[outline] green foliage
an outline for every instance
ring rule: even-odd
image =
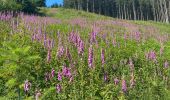
[[[13,0],[1,0],[0,3],[1,4],[0,7],[0,11],[5,11],[3,10],[8,11],[16,11],[22,8],[22,5],[18,4]]]
[[[61,22],[49,24],[47,21],[46,26],[38,24],[37,23],[43,23],[40,17],[30,16],[39,21],[35,23],[37,24],[32,23],[28,26],[24,26],[25,22],[19,21],[19,25],[13,34],[9,34],[11,30],[10,23],[4,21],[0,21],[1,32],[0,39],[0,99],[4,100],[7,99],[11,100],[19,99],[30,100],[35,99],[37,91],[39,90],[41,94],[39,98],[43,100],[68,100],[66,99],[75,100],[126,100],[153,100],[158,99],[169,100],[170,88],[169,84],[170,68],[165,68],[163,63],[167,60],[169,63],[170,55],[170,44],[168,39],[163,43],[164,51],[162,55],[160,55],[161,44],[155,37],[141,38],[149,33],[144,26],[150,24],[150,22],[147,23],[126,21],[121,21],[98,15],[74,10],[60,8],[58,9],[51,9],[42,8],[42,10],[46,11],[47,15],[50,15]],[[84,42],[85,47],[83,55],[78,55],[77,47],[67,39],[71,31],[76,31]],[[58,72],[62,72],[63,64],[70,68],[74,80],[70,81],[70,76],[69,78],[62,75],[62,81],[58,80]],[[89,41],[89,33],[91,33],[94,23],[97,28],[101,29],[96,38],[97,42],[90,44]],[[88,50],[90,45],[93,45],[93,68],[88,68]],[[139,32],[141,32],[139,41],[134,37],[130,38],[131,34],[128,30],[128,28],[132,29],[135,27],[140,28]],[[68,48],[71,55],[71,60],[67,59],[66,50],[61,58],[57,56],[60,45],[64,46],[64,49]],[[156,58],[157,62],[155,62],[146,58],[146,52],[151,50],[154,50],[156,54]],[[54,39],[54,47],[50,49],[44,45],[44,39],[44,33],[47,39]],[[130,59],[132,60],[134,67],[133,71],[135,83],[135,85],[131,87],[131,78]],[[24,82],[28,79],[32,86],[27,93],[24,90]],[[101,59],[101,49],[105,49],[105,64],[102,66]],[[54,76],[47,80],[45,78],[46,73],[51,74],[51,69],[55,70]],[[121,83],[124,78],[126,81],[127,91],[123,92]],[[51,52],[51,58],[50,62],[47,62],[47,56],[49,49]],[[61,91],[57,93],[56,85],[61,84]],[[38,33],[35,29],[39,29],[41,25],[43,26],[42,33]],[[32,39],[35,34],[40,37],[40,40]],[[128,38],[126,40],[123,33],[127,33]],[[116,77],[119,81],[116,85],[114,81]],[[104,80],[105,71],[107,74],[107,80]],[[33,32],[25,27],[32,27]],[[116,42],[116,46],[112,43],[114,39]],[[164,23],[161,27],[167,27]],[[114,21],[117,21],[116,25],[113,24]],[[166,33],[166,30],[161,30],[165,33]],[[146,33],[142,33],[144,29]],[[106,33],[106,37],[102,36]],[[46,17],[49,21],[49,17]]]
[[[0,7],[0,11],[21,11],[27,13],[38,13],[38,8],[36,7],[45,7],[46,5],[45,4],[45,0],[1,0],[0,3],[1,4]]]
[[[19,40],[18,35],[14,35],[15,41],[11,40],[6,41],[2,42],[2,48],[0,48],[0,62],[3,64],[0,67],[0,78],[4,81],[1,81],[1,85],[3,83],[5,83],[4,90],[0,92],[1,96],[5,90],[7,93],[13,93],[9,95],[9,97],[14,94],[16,94],[17,93],[13,90],[19,88],[24,88],[22,87],[24,86],[20,87],[21,83],[22,85],[26,79],[35,80],[34,78],[30,76],[32,71],[32,68],[34,68],[33,63],[37,61],[39,58],[39,56],[34,54],[31,54],[30,50],[31,46],[25,45],[23,46],[22,42],[23,41]],[[19,44],[21,45],[18,45]]]

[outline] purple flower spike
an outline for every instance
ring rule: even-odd
[[[66,57],[67,57],[70,62],[71,60],[71,56],[68,46],[66,49]]]
[[[156,58],[156,52],[152,50],[150,51],[149,52],[145,54],[147,60],[150,60],[156,62],[157,60],[156,61],[157,56]]]
[[[126,82],[123,78],[122,83],[122,90],[124,93],[128,91],[127,90]]]
[[[104,65],[105,61],[105,56],[104,58],[105,53],[104,49],[101,49],[101,57],[102,67]]]
[[[24,84],[24,91],[27,92],[29,91],[31,87],[31,84],[27,79]]]
[[[169,64],[167,60],[166,60],[164,64],[164,68],[168,68],[169,66]]]
[[[93,51],[92,44],[89,48],[88,55],[88,65],[91,69],[92,68],[93,58]]]
[[[54,67],[53,69],[52,67],[51,75],[52,79],[54,77],[55,73]]]
[[[58,73],[58,80],[61,81],[62,79],[62,75],[59,71]]]
[[[63,75],[69,78],[71,77],[71,72],[69,68],[65,67],[63,67],[62,72]]]
[[[82,40],[81,40],[79,45],[78,48],[78,53],[79,55],[83,55],[84,49],[84,44]]]
[[[48,49],[47,58],[47,62],[49,63],[51,59],[51,51],[52,50]]]
[[[56,88],[57,93],[60,93],[61,91],[61,86],[62,85],[58,84],[57,83]]]
[[[59,58],[63,56],[64,54],[64,47],[62,46],[61,45],[58,49],[57,55]]]

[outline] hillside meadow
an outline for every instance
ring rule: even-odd
[[[142,21],[122,20],[86,12],[71,9],[57,8],[39,8],[41,13],[45,13],[45,16],[29,15],[22,13],[18,13],[15,17],[12,12],[5,13],[1,12],[0,15],[0,100],[60,100],[170,100],[170,24],[166,24],[158,22],[148,21]]]

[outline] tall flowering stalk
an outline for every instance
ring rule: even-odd
[[[64,47],[63,46],[59,46],[57,54],[57,58],[58,56],[59,58],[63,56],[64,54]]]
[[[54,68],[52,68],[51,73],[51,77],[53,78],[55,74],[55,72]]]
[[[93,51],[92,44],[89,48],[88,53],[88,65],[91,69],[92,68],[93,60]]]
[[[48,49],[47,56],[47,63],[49,63],[51,59],[51,51],[52,50]]]
[[[82,56],[84,52],[84,42],[83,41],[78,34],[77,34],[72,31],[69,36],[69,40],[72,44],[73,42],[73,45],[77,48],[78,52],[78,54]]]
[[[126,82],[123,78],[122,83],[122,90],[125,94],[127,91],[127,87]]]
[[[62,85],[58,84],[57,83],[56,88],[57,93],[60,93],[61,91],[61,86]]]
[[[48,46],[47,45],[47,38],[46,34],[43,35],[44,43],[44,47]]]
[[[90,39],[90,43],[96,42],[96,39],[97,33],[94,29],[92,32],[91,31],[89,35]]]
[[[140,32],[136,32],[135,35],[136,42],[137,40],[139,43],[140,39]]]
[[[62,79],[62,73],[58,72],[58,80],[61,81]]]
[[[156,52],[152,50],[150,51],[149,52],[144,55],[146,55],[146,59],[154,61],[156,61]]]
[[[24,84],[24,90],[26,93],[30,90],[31,86],[31,84],[27,79]]]
[[[105,61],[105,53],[104,49],[101,49],[101,57],[102,67],[104,65]]]
[[[81,40],[79,43],[78,48],[77,46],[78,50],[78,53],[79,55],[83,55],[84,49],[84,42]]]
[[[66,47],[66,56],[69,61],[71,61],[71,55],[68,47]]]
[[[68,69],[65,65],[62,70],[62,75],[63,75],[69,78],[72,76],[71,73],[71,71],[69,67]]]
[[[164,68],[168,68],[169,66],[169,64],[167,60],[164,62]]]

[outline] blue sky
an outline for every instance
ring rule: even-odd
[[[63,0],[46,0],[46,4],[48,7],[56,3],[61,4],[63,4]]]

